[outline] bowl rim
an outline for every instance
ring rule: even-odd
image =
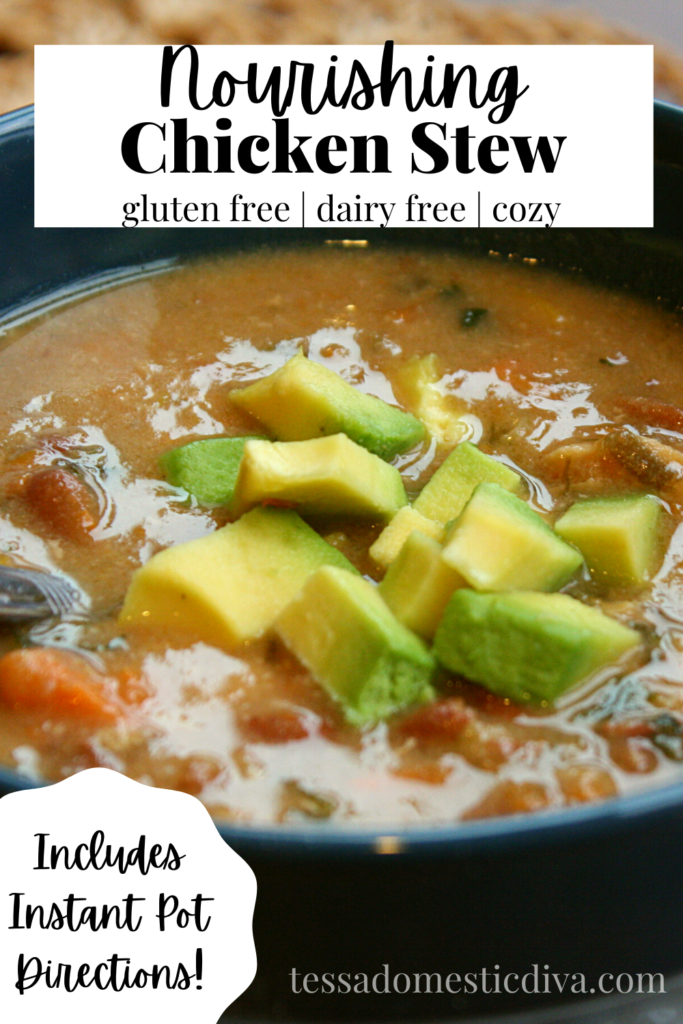
[[[4,139],[8,136],[34,132],[35,120],[34,105],[30,104],[12,111],[0,115],[0,139]]]
[[[231,847],[247,855],[273,854],[295,859],[321,853],[326,859],[377,856],[448,858],[495,853],[528,847],[591,841],[618,831],[625,831],[666,820],[677,810],[683,816],[683,772],[681,778],[669,783],[596,803],[474,821],[415,825],[385,823],[365,826],[311,824],[291,825],[265,825],[235,824],[213,819],[219,834]],[[0,767],[0,794],[23,791],[54,784],[34,781],[8,768]]]
[[[416,825],[303,825],[267,825],[233,824],[215,820],[218,832],[232,847],[248,855],[277,855],[298,859],[312,856],[363,858],[391,855],[401,857],[459,857],[548,844],[590,841],[616,831],[635,828],[669,818],[676,811],[683,812],[683,771],[680,778],[672,782],[598,803],[475,821]],[[683,168],[683,107],[655,99],[654,106],[655,138],[654,157],[656,161]],[[34,130],[34,107],[30,105],[0,116],[0,144],[23,136],[30,140]],[[0,794],[39,788],[50,783],[37,782],[9,768],[0,765]]]

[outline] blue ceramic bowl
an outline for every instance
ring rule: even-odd
[[[254,1020],[460,1020],[525,1011],[558,1021],[558,994],[378,995],[294,995],[289,973],[364,972],[372,976],[388,963],[392,973],[494,971],[524,975],[536,964],[560,975],[584,973],[589,991],[601,974],[662,972],[669,977],[683,971],[683,771],[680,782],[598,805],[460,825],[375,831],[344,828],[260,828],[220,826],[221,833],[252,865],[260,882],[254,929],[260,965],[255,983],[230,1011],[230,1016]],[[142,263],[267,244],[308,244],[332,233],[313,230],[33,229],[33,115],[29,107],[0,119],[0,315],[55,292]],[[683,305],[683,109],[655,104],[655,229],[647,230],[462,231],[393,230],[381,234],[380,243],[455,247],[474,252],[492,249],[543,259],[551,266],[675,305]],[[0,768],[0,794],[30,785],[16,773]]]

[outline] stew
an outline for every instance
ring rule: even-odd
[[[228,256],[139,278],[6,329],[0,348],[0,564],[42,569],[65,576],[79,593],[74,608],[62,617],[0,631],[0,761],[30,777],[57,780],[92,765],[112,768],[151,785],[181,789],[201,798],[216,817],[237,822],[439,823],[595,801],[674,779],[683,760],[683,331],[677,314],[553,273],[529,261],[329,244]],[[326,407],[318,400],[334,377]]]

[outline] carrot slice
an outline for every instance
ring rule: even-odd
[[[108,678],[91,667],[84,659],[59,649],[32,648],[13,650],[0,659],[0,702],[16,711],[38,711],[48,717],[69,720],[89,720],[109,722],[121,717],[123,710],[107,691],[110,684]]]

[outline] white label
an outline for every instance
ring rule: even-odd
[[[3,1019],[14,1024],[42,1024],[46,1021],[68,1021],[72,1024],[134,1024],[158,1020],[168,1024],[214,1024],[224,1009],[250,985],[257,967],[251,926],[257,885],[252,870],[220,837],[205,808],[196,799],[185,794],[143,786],[107,769],[90,769],[54,786],[12,794],[0,800],[0,880],[0,1002]]]
[[[36,46],[36,226],[77,227],[97,226],[416,227],[538,226],[583,227],[652,227],[653,151],[652,46],[397,46],[228,46],[224,47]]]

